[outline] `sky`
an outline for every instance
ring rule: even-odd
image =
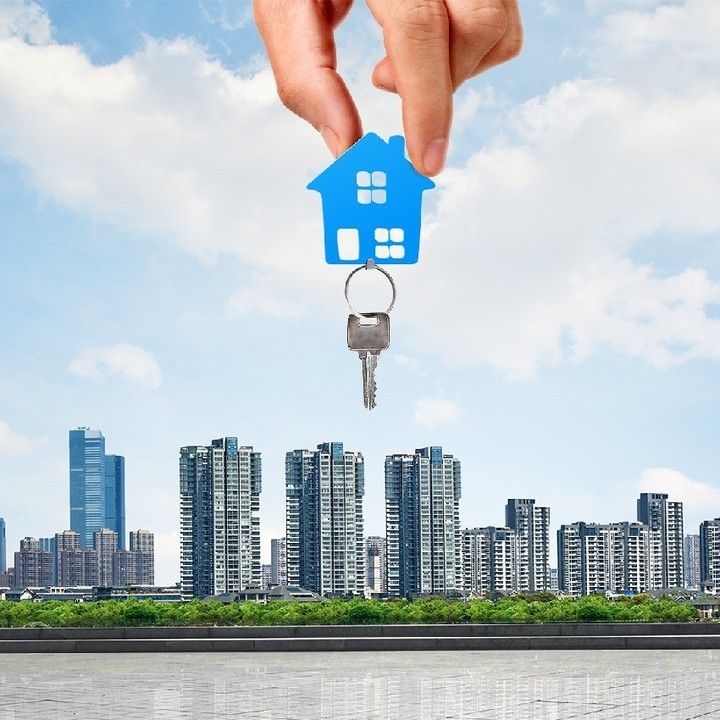
[[[324,264],[321,199],[305,185],[332,161],[319,135],[281,105],[246,2],[0,2],[0,502],[11,552],[23,536],[49,537],[69,525],[67,431],[79,425],[102,429],[109,452],[126,456],[127,528],[148,528],[156,533],[156,581],[171,584],[178,579],[178,448],[232,435],[263,453],[261,524],[264,562],[269,562],[270,538],[284,535],[284,453],[334,440],[364,454],[366,466],[366,534],[384,534],[384,455],[434,444],[462,459],[462,526],[503,525],[506,498],[531,497],[551,508],[551,523],[634,521],[637,493],[657,490],[685,503],[686,532],[720,513],[720,220],[720,4],[712,0],[678,2],[541,0],[521,2],[526,41],[520,57],[467,83],[457,94],[448,166],[424,198],[420,262],[392,270],[399,292],[391,318],[391,347],[379,357],[377,409],[363,408],[359,359],[346,348],[343,286],[348,269]],[[339,66],[357,100],[365,129],[385,137],[402,132],[398,99],[371,86],[371,69],[382,53],[380,32],[359,1],[338,33]],[[358,303],[382,303],[386,288],[366,278],[358,285]]]

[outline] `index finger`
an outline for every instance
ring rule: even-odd
[[[385,44],[397,90],[402,100],[402,115],[410,159],[418,170],[427,175],[434,175],[441,171],[445,163],[452,116],[452,82],[449,57],[449,20],[443,0],[368,0],[373,13],[383,27]]]
[[[291,110],[308,121],[320,132],[333,153],[338,156],[361,136],[362,130],[358,111],[345,83],[336,71],[336,50],[332,29],[350,8],[349,0],[334,0],[333,4],[312,2],[288,2],[284,0],[254,0],[254,11],[256,24],[265,44],[273,71],[280,99]]]

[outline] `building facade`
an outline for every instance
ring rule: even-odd
[[[371,593],[378,594],[387,592],[385,576],[386,552],[386,542],[384,537],[378,536],[368,536],[365,542],[365,573],[366,581],[365,585],[366,593]]]
[[[105,475],[104,520],[103,527],[115,531],[118,536],[118,548],[122,550],[126,549],[125,540],[126,535],[125,516],[125,457],[118,455],[105,455]]]
[[[288,585],[287,574],[287,563],[286,542],[286,538],[273,538],[271,541],[271,561],[270,586],[284,585]]]
[[[116,577],[115,559],[118,548],[118,535],[112,530],[104,528],[94,532],[94,549],[97,554],[97,585],[101,587],[112,587],[115,581]]]
[[[20,551],[14,553],[14,587],[18,588],[33,587],[48,587],[53,583],[52,571],[52,558],[51,553],[42,550],[37,539],[30,537],[26,537],[20,541]]]
[[[558,553],[558,580],[559,590],[574,597],[605,592],[635,594],[649,590],[650,570],[650,532],[648,527],[640,523],[618,523],[604,524],[579,522],[560,526],[557,537]]]
[[[462,567],[462,535],[459,516],[459,503],[461,495],[461,471],[460,460],[443,452],[441,447],[434,446],[416,450],[414,454],[397,454],[387,456],[385,460],[386,542],[387,590],[389,595],[401,596],[458,591],[463,588]]]
[[[495,591],[508,593],[518,590],[518,557],[517,536],[514,530],[509,528],[483,527],[482,528],[464,529],[463,534],[463,575],[464,589],[471,593],[485,595]]]
[[[146,585],[155,585],[155,571],[154,534],[148,530],[142,529],[130,532],[129,537],[129,550],[138,554],[139,570],[139,580],[137,584]]]
[[[686,534],[684,540],[685,583],[687,588],[696,590],[700,588],[701,580],[701,565],[700,536],[697,534]]]
[[[716,592],[720,591],[720,517],[713,520],[704,521],[700,526],[699,540],[700,566],[700,579],[701,583],[714,584]]]
[[[505,510],[505,518],[506,526],[515,531],[517,540],[518,564],[518,572],[517,589],[521,592],[541,592],[550,590],[549,560],[550,508],[537,506],[534,499],[508,499]]]
[[[63,550],[58,553],[59,558],[57,566],[58,577],[57,582],[62,587],[98,586],[98,554],[96,550],[76,548]]]
[[[670,501],[665,493],[642,493],[637,502],[637,520],[650,528],[650,589],[659,590],[674,588],[681,588],[685,586],[684,564],[684,531],[682,502]]]
[[[261,455],[248,446],[239,446],[236,436],[213,440],[210,446],[187,446],[180,449],[180,517],[181,591],[184,598],[202,597],[260,587],[261,580],[259,507],[262,486]]]
[[[124,457],[105,454],[105,439],[102,432],[85,427],[69,430],[69,478],[70,500],[70,528],[80,534],[81,548],[93,548],[94,534],[101,529],[110,529],[117,533],[121,547],[124,547],[125,529],[125,482]]]
[[[331,442],[318,445],[316,450],[296,450],[286,453],[286,556],[288,584],[300,586],[322,595],[335,594],[363,594],[365,585],[364,568],[363,500],[364,494],[364,462],[362,454],[345,450],[341,442]]]

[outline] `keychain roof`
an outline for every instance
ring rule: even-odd
[[[416,171],[405,155],[405,142],[402,136],[391,136],[387,142],[375,133],[368,133],[359,140],[307,185],[308,189],[320,191],[322,197],[326,262],[330,264],[356,264],[371,259],[378,264],[412,264],[418,261],[421,219],[422,192],[436,186],[433,181]]]

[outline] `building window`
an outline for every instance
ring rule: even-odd
[[[400,259],[404,258],[405,250],[403,245],[404,239],[404,228],[376,228],[374,236],[376,244],[375,249],[375,256],[379,259],[388,259],[386,258]]]
[[[386,174],[382,171],[358,171],[356,175],[357,191],[357,202],[360,204],[382,204],[386,203]]]

